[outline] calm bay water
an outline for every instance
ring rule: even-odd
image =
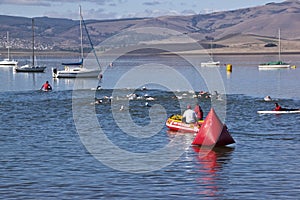
[[[231,147],[213,149],[212,151],[189,146],[193,134],[177,135],[167,130],[164,120],[156,122],[158,130],[146,130],[153,119],[181,112],[179,104],[194,103],[198,100],[206,115],[213,104],[209,99],[195,99],[190,92],[182,90],[182,84],[175,79],[171,85],[159,85],[163,79],[169,80],[161,66],[169,66],[177,71],[189,81],[190,87],[197,91],[210,89],[209,81],[195,75],[195,70],[184,62],[179,62],[169,57],[160,58],[159,65],[152,65],[155,70],[140,71],[151,77],[154,71],[157,79],[153,79],[153,84],[146,82],[148,90],[140,90],[142,83],[134,92],[143,98],[129,101],[128,112],[133,122],[143,128],[137,129],[133,126],[124,131],[120,125],[128,123],[126,115],[117,110],[128,101],[126,96],[132,92],[126,86],[133,84],[122,77],[134,66],[158,62],[156,58],[151,57],[131,59],[120,59],[104,72],[103,84],[91,79],[77,80],[76,84],[81,90],[74,95],[73,87],[76,80],[52,80],[50,68],[58,66],[61,60],[50,59],[44,60],[48,67],[47,72],[40,74],[16,74],[12,68],[0,68],[0,75],[2,82],[0,89],[0,109],[1,113],[0,136],[0,197],[6,199],[140,199],[297,199],[300,194],[300,172],[299,168],[300,140],[300,115],[257,115],[256,110],[273,110],[273,102],[264,102],[262,97],[269,95],[283,106],[293,108],[300,107],[300,69],[260,71],[254,66],[265,58],[233,57],[228,56],[216,58],[233,65],[233,72],[227,75],[225,66],[217,68],[227,95],[217,101],[225,103],[226,115],[225,122],[237,144]],[[181,156],[160,169],[139,173],[135,171],[136,165],[143,164],[132,160],[132,171],[116,170],[117,166],[110,166],[98,160],[96,155],[91,154],[85,146],[73,115],[74,99],[80,104],[80,109],[87,113],[93,110],[103,132],[112,143],[127,152],[146,153],[158,151],[175,138],[180,138],[183,146],[188,146],[183,151]],[[47,79],[55,89],[48,93],[37,91]],[[94,105],[92,99],[87,97],[91,95],[104,99],[102,104]],[[106,150],[112,154],[102,157],[105,161],[119,156],[111,149]],[[127,131],[137,135],[147,132],[153,133],[148,137],[135,137],[127,134]],[[125,121],[120,120],[118,124],[113,113],[114,109],[124,117]],[[292,56],[289,60],[300,66],[296,56]],[[99,84],[105,89],[98,91],[92,91]],[[167,90],[168,86],[177,89],[176,92]],[[105,97],[113,96],[112,104]],[[117,80],[124,80],[125,84],[117,84]],[[145,102],[149,103],[153,107],[146,107]],[[144,99],[151,96],[153,101]],[[87,124],[90,129],[86,134],[94,130]],[[158,163],[152,162],[148,165],[155,165]],[[121,86],[115,90],[115,85]],[[161,162],[159,156],[156,162]],[[122,166],[123,159],[118,165]]]

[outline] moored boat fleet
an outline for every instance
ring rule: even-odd
[[[93,50],[93,45],[90,39],[89,34],[84,21],[81,11],[81,6],[79,10],[80,18],[80,49],[81,49],[80,53],[81,61],[77,62],[69,63],[62,63],[65,69],[61,70],[57,68],[52,68],[52,74],[53,78],[102,78],[101,67],[94,49]],[[35,35],[34,18],[32,18],[32,51],[31,62],[24,64],[26,65],[18,66],[18,61],[10,59],[10,54],[9,47],[10,49],[9,40],[9,34],[7,31],[7,43],[6,47],[8,50],[8,57],[1,61],[0,62],[0,67],[14,67],[15,71],[18,72],[36,73],[40,73],[45,71],[47,67],[44,65],[37,65],[36,61],[35,50]],[[84,26],[89,39],[89,41],[97,61],[98,66],[88,67],[85,66],[83,52],[83,32],[82,23]]]
[[[64,67],[62,70],[58,67],[52,67],[52,74],[53,78],[98,78],[102,76],[101,74],[102,70],[96,54],[95,52],[94,53],[98,66],[85,66],[84,60],[83,49],[83,24],[86,31],[92,50],[95,51],[91,40],[87,29],[81,13],[81,7],[80,10],[80,44],[80,61],[71,63],[61,63]],[[21,66],[18,66],[18,61],[11,58],[10,53],[9,32],[7,32],[6,40],[7,57],[0,61],[0,67],[15,67],[15,72],[44,72],[47,66],[41,66],[36,64],[35,47],[34,23],[34,19],[32,19],[32,51],[31,62]],[[281,60],[281,39],[280,28],[278,31],[278,60],[259,64],[258,67],[259,70],[280,69],[296,68],[296,66],[289,63]],[[221,61],[214,61],[212,48],[214,44],[211,44],[210,61],[201,62],[199,65],[202,67],[218,67],[222,66]]]
[[[57,67],[52,67],[52,74],[53,78],[102,78],[102,73],[101,75],[102,70],[96,54],[95,52],[94,52],[97,62],[97,66],[85,66],[84,60],[83,49],[83,24],[85,29],[88,36],[89,41],[93,51],[96,51],[93,49],[93,45],[81,13],[81,7],[80,10],[80,46],[80,61],[71,63],[61,63],[64,67],[62,70]],[[16,72],[43,72],[46,70],[46,66],[37,65],[36,63],[35,52],[34,19],[32,19],[32,58],[31,62],[21,66],[18,66],[18,61],[10,58],[9,32],[7,32],[6,40],[7,38],[6,47],[8,52],[7,57],[0,61],[0,67],[7,67],[11,66],[14,67]],[[278,31],[278,61],[267,62],[258,65],[259,70],[279,69],[286,68],[296,68],[296,66],[281,60],[281,53],[280,28]],[[211,45],[211,52],[210,54],[211,60],[205,62],[201,62],[200,65],[202,67],[218,67],[222,66],[220,61],[214,61],[213,58],[212,43]]]

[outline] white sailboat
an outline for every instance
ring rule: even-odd
[[[286,68],[290,68],[290,64],[286,63],[282,61],[281,60],[281,41],[280,28],[278,31],[278,61],[265,63],[259,65],[258,68],[261,69],[273,69]]]
[[[19,67],[15,67],[15,71],[18,72],[44,72],[44,71],[46,68],[46,66],[40,66],[35,63],[35,51],[34,49],[35,45],[35,41],[34,36],[35,38],[34,31],[34,20],[32,17],[32,62],[29,64],[24,65]]]
[[[15,66],[19,63],[15,60],[11,60],[10,57],[10,49],[9,36],[9,32],[7,32],[7,40],[6,47],[8,51],[8,55],[7,58],[3,59],[5,60],[0,61],[0,67],[11,66]]]
[[[201,63],[201,67],[216,67],[220,66],[220,61],[215,61],[211,60],[213,61],[203,62]]]
[[[100,77],[101,69],[99,62],[91,41],[85,24],[82,15],[81,11],[81,7],[79,7],[80,21],[80,34],[81,50],[80,52],[81,58],[80,62],[70,63],[62,63],[63,67],[64,65],[64,70],[57,70],[57,68],[52,69],[52,72],[53,78],[95,78]],[[85,29],[93,51],[100,69],[91,69],[84,67],[84,63],[83,46],[83,40],[82,23],[85,27]]]
[[[206,62],[201,62],[201,67],[216,67],[220,66],[220,61],[213,61],[213,52],[212,47],[213,49],[213,45],[212,41],[214,40],[211,40],[210,49],[211,49],[211,53],[210,54],[211,60]]]

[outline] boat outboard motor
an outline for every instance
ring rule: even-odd
[[[52,71],[52,75],[55,79],[57,75],[57,68],[53,68]]]

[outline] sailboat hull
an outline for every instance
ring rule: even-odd
[[[15,66],[19,63],[17,61],[13,60],[10,59],[10,53],[9,49],[10,49],[9,43],[10,45],[9,38],[9,32],[7,32],[7,42],[8,56],[7,58],[1,61],[0,62],[0,67],[6,67]]]
[[[82,28],[82,22],[84,26],[90,43],[93,51],[94,49],[89,34],[83,19],[81,11],[81,7],[79,7],[80,21],[80,33],[81,53],[81,61],[79,62],[65,63],[61,63],[63,64],[65,69],[63,70],[58,71],[55,67],[52,71],[53,78],[97,78],[101,79],[102,75],[100,75],[101,69],[95,50],[94,53],[95,56],[100,69],[89,69],[85,67],[84,68],[83,55],[83,45],[82,47],[83,40],[82,35],[83,37]]]
[[[290,68],[290,64],[286,63],[282,61],[281,60],[281,39],[280,28],[278,31],[278,61],[265,63],[258,65],[258,67],[260,70],[265,69],[277,69],[286,68]]]
[[[205,62],[201,63],[201,67],[216,67],[220,66],[220,62],[218,61],[213,61],[209,62]]]
[[[46,68],[45,66],[35,66],[35,67],[27,65],[23,65],[25,66],[17,67],[16,66],[15,71],[18,72],[38,72],[36,73],[40,72],[44,72]]]
[[[290,68],[290,65],[288,64],[262,64],[258,66],[260,70],[261,69],[275,69],[286,68]]]
[[[20,67],[16,66],[15,69],[16,72],[22,72],[39,73],[44,72],[44,71],[46,68],[46,66],[40,66],[35,64],[35,53],[34,48],[35,50],[34,46],[35,46],[34,40],[35,42],[34,37],[34,20],[32,17],[32,62],[31,64],[27,64]]]
[[[99,76],[100,72],[100,70],[89,69],[85,68],[80,68],[81,67],[77,68],[67,69],[59,71],[56,72],[54,68],[53,71],[53,77],[56,78],[97,78]]]
[[[17,61],[5,59],[6,60],[0,61],[0,67],[13,66],[15,66],[19,63]]]

